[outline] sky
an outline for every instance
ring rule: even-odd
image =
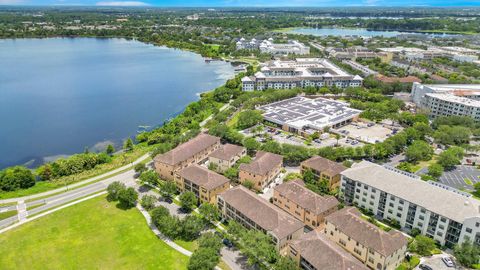
[[[0,0],[0,5],[84,5],[90,6],[94,5],[101,6],[148,6],[171,7],[177,6],[180,7],[262,7],[285,6],[293,6],[297,7],[302,6],[319,6],[317,7],[326,6],[433,6],[438,7],[461,6],[480,6],[480,0]]]

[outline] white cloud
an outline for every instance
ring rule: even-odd
[[[136,1],[102,1],[95,4],[98,6],[118,6],[125,7],[144,6],[149,6],[149,4],[144,2]],[[2,0],[0,0],[0,1],[4,1]]]

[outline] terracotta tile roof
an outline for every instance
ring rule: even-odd
[[[313,156],[313,157],[302,162],[302,165],[304,165],[317,171],[324,172],[330,175],[336,175],[347,169],[346,167],[341,164],[319,156]]]
[[[301,256],[317,269],[326,270],[367,270],[369,269],[353,256],[341,247],[329,239],[322,233],[316,230],[315,230],[303,235],[300,239],[292,241],[293,242],[289,245],[302,255]]]
[[[315,214],[321,214],[325,212],[334,207],[338,207],[339,201],[335,197],[331,196],[322,196],[310,190],[304,186],[304,182],[298,179],[297,180],[286,182],[274,188],[275,191],[279,192],[281,195],[305,209],[306,209]]]
[[[255,158],[251,163],[247,164],[242,164],[239,166],[239,170],[248,172],[253,173],[259,175],[267,175],[271,171],[278,165],[283,163],[283,156],[267,152],[258,151]]]
[[[201,133],[194,138],[190,140],[163,154],[158,154],[154,159],[155,164],[157,162],[166,164],[171,165],[175,165],[184,161],[201,152],[215,144],[220,142],[220,138],[203,133]]]
[[[392,83],[397,82],[404,83],[423,82],[419,78],[415,76],[399,77],[390,77],[382,75],[377,75],[376,78],[378,80],[385,83]]]
[[[277,208],[267,201],[246,188],[240,185],[224,192],[219,195],[223,200],[263,229],[274,234],[279,239],[283,239],[288,236],[304,227],[303,223],[288,215],[288,214]]]
[[[333,213],[325,218],[326,222],[331,223],[336,226],[338,230],[365,246],[372,249],[385,256],[389,256],[399,249],[408,244],[406,237],[396,230],[393,230],[386,232],[367,221],[361,218],[361,214],[355,207],[347,207]]]
[[[229,179],[219,174],[204,167],[195,164],[187,167],[181,170],[179,174],[182,178],[186,179],[199,186],[206,188],[207,190],[211,190],[217,187],[229,182]]]
[[[209,156],[223,160],[229,160],[234,157],[238,155],[243,151],[245,150],[245,148],[241,146],[230,144],[226,144],[221,146],[218,150],[215,151]]]

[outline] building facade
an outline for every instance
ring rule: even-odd
[[[261,190],[273,181],[280,173],[283,166],[283,156],[267,152],[262,151],[258,151],[255,158],[251,163],[247,164],[244,163],[239,166],[239,180],[242,184],[248,181],[252,183],[254,188],[257,190]]]
[[[218,150],[214,151],[209,157],[209,162],[216,165],[218,172],[223,172],[234,165],[240,158],[245,157],[247,153],[246,148],[239,146],[231,144],[226,144],[221,146]]]
[[[341,176],[341,172],[348,168],[341,164],[319,156],[313,156],[313,157],[304,161],[300,164],[301,168],[301,173],[304,174],[307,170],[311,170],[315,176],[319,181],[327,181],[330,190],[332,191],[340,186]]]
[[[259,48],[262,53],[277,54],[287,55],[289,54],[302,55],[306,55],[310,53],[310,47],[305,45],[302,43],[295,40],[290,40],[285,43],[274,43],[273,39],[263,40],[259,46]]]

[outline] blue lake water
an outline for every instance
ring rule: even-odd
[[[359,28],[296,28],[285,31],[285,33],[296,34],[308,35],[321,36],[351,36],[374,37],[378,36],[389,37],[394,37],[403,34],[418,34],[434,36],[436,37],[451,36],[451,35],[439,33],[432,34],[432,33],[405,32],[393,31],[376,31]]]
[[[115,143],[117,147],[129,136],[134,136],[140,126],[155,126],[183,110],[186,105],[198,99],[198,93],[210,90],[223,84],[226,80],[234,75],[234,68],[228,63],[218,61],[206,63],[200,55],[189,52],[144,44],[140,42],[120,39],[64,38],[52,38],[50,39],[30,39],[0,40],[0,168],[16,164],[25,164],[34,165],[60,156],[81,152],[87,147],[91,149],[102,149],[109,143]]]

